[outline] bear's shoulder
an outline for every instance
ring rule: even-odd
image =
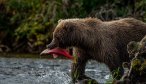
[[[93,18],[89,17],[90,18],[76,18],[66,19],[62,19],[58,20],[58,23],[63,22],[87,22],[85,23],[92,22],[101,22],[101,20],[97,18]]]
[[[90,27],[94,27],[98,25],[99,23],[100,25],[102,21],[100,19],[94,18],[89,18],[91,17],[87,18],[76,18],[66,19],[62,19],[57,22],[62,25],[62,24],[65,25],[69,25],[67,24],[79,26],[81,27],[83,26]]]

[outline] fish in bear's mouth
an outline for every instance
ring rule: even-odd
[[[68,58],[69,59],[73,59],[73,56],[70,55],[66,49],[61,49],[63,48],[55,47],[57,48],[48,49],[48,48],[44,50],[39,54],[42,55],[47,55],[52,54],[53,56],[53,58],[57,58],[59,56],[64,56]]]

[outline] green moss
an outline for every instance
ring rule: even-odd
[[[131,65],[132,67],[136,67],[141,65],[141,60],[139,59],[135,59],[131,61]]]
[[[146,59],[141,65],[140,69],[139,67],[140,75],[141,75],[146,73]]]

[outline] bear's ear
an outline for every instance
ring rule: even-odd
[[[59,21],[58,19],[58,23],[59,23],[64,19],[60,19]]]

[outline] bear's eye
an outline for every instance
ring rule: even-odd
[[[59,41],[59,37],[57,36],[54,37],[54,38]]]

